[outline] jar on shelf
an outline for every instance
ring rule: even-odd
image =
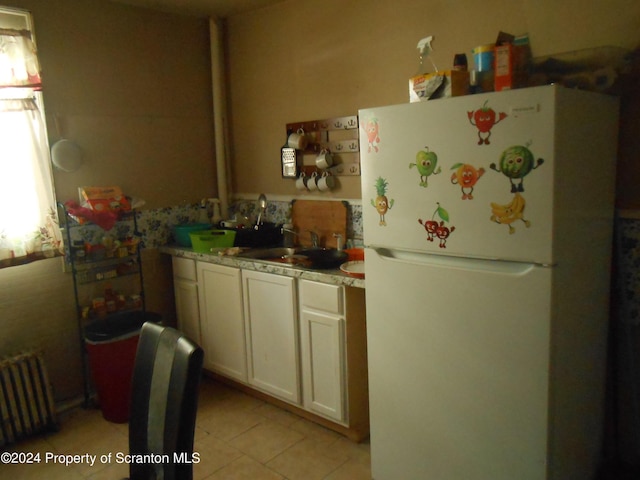
[[[70,252],[73,259],[76,263],[84,263],[86,257],[85,246],[83,240],[73,241],[71,247]]]
[[[142,307],[142,299],[140,295],[138,294],[133,294],[129,296],[129,300],[130,308],[133,309],[141,309]]]
[[[116,309],[119,311],[124,310],[126,307],[126,298],[124,294],[118,294],[116,297]]]
[[[106,302],[104,297],[95,297],[92,301],[92,309],[98,317],[103,317],[107,315],[107,309]]]

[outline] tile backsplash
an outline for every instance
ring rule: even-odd
[[[185,223],[197,222],[200,214],[199,204],[195,204],[151,210],[143,210],[138,213],[138,228],[142,236],[143,245],[148,248],[153,248],[168,244],[173,242],[172,233],[173,226]],[[362,205],[348,203],[347,232],[348,239],[355,245],[362,245]],[[291,202],[287,201],[268,201],[264,220],[279,224],[286,223],[290,216]],[[245,217],[254,223],[258,213],[257,205],[255,200],[238,200],[231,203],[229,207],[229,217],[240,219]],[[213,212],[209,211],[209,216]]]
[[[614,263],[614,304],[618,320],[623,324],[640,326],[640,218],[618,218],[616,222],[615,234]]]

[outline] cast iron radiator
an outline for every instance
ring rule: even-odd
[[[48,430],[58,430],[58,425],[53,396],[44,359],[40,352],[19,353],[15,357],[0,359],[0,447],[13,443],[30,436]]]

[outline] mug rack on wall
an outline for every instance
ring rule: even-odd
[[[323,150],[331,151],[335,165],[325,170],[336,176],[360,176],[360,170],[358,129],[359,125],[358,116],[337,117],[328,119],[286,123],[286,133],[287,139],[290,134],[303,130],[308,140],[307,147],[301,151],[302,163],[298,169],[298,173],[303,172],[308,176],[318,169],[315,164],[315,158]]]

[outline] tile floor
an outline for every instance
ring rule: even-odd
[[[358,480],[371,479],[369,442],[356,444],[330,430],[259,400],[208,379],[204,379],[201,388],[194,451],[199,453],[200,462],[194,465],[194,479],[221,480]],[[128,465],[115,461],[119,452],[126,454],[128,450],[127,425],[109,423],[103,419],[98,409],[77,409],[61,416],[61,429],[58,433],[42,435],[14,446],[13,451],[42,454],[40,464],[18,465],[0,464],[0,477],[16,480],[46,479],[51,480],[63,479],[68,480],[84,479],[99,480],[124,478],[128,473]],[[67,466],[44,460],[47,454],[98,455],[95,464],[77,463]],[[111,461],[100,462],[100,456],[111,454]]]

